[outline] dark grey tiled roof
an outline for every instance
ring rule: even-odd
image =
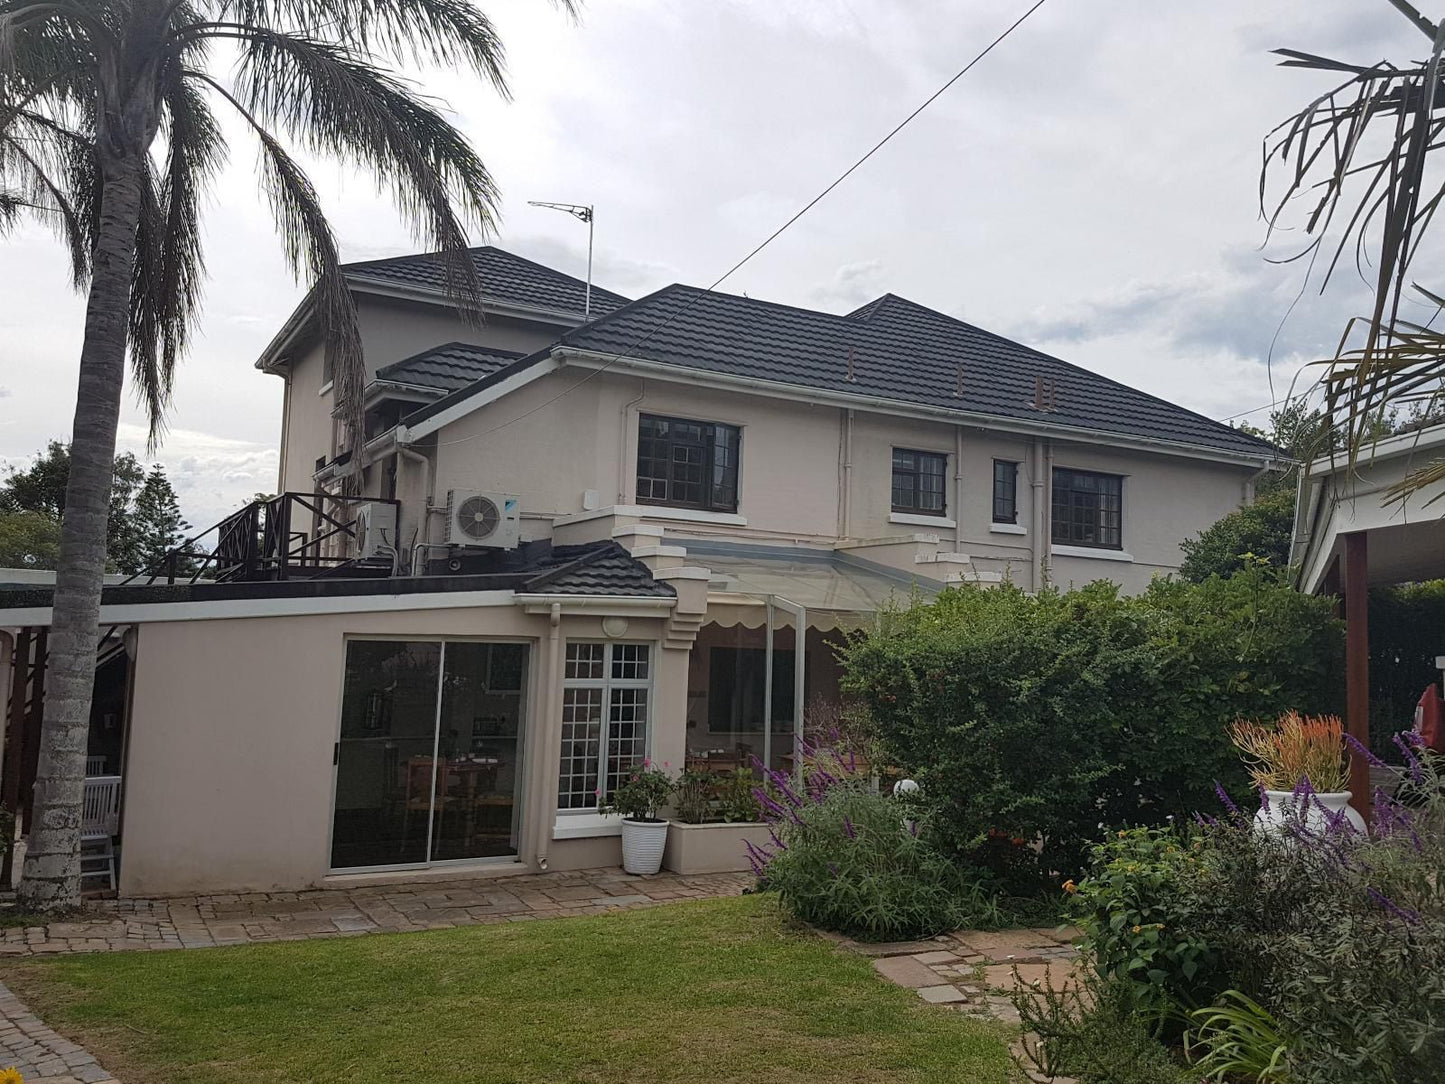
[[[460,389],[507,366],[524,355],[518,352],[493,349],[460,342],[453,342],[436,347],[383,367],[377,371],[376,380],[434,389],[444,393]]]
[[[461,558],[462,567],[456,572],[447,571],[447,560],[430,562],[435,574],[415,577],[328,578],[164,585],[107,585],[102,592],[102,604],[155,604],[243,599],[425,594],[450,591],[507,590],[524,593],[597,596],[602,595],[667,598],[676,597],[672,585],[654,580],[649,569],[612,540],[555,548],[549,540],[525,542],[513,550],[478,550]],[[53,595],[53,586],[0,586],[0,626],[6,609],[50,607]]]
[[[473,263],[485,297],[504,303],[583,316],[586,282],[492,246],[471,249]],[[440,292],[447,288],[446,264],[436,253],[410,255],[344,265],[348,276],[363,277]],[[593,316],[606,314],[627,303],[627,298],[594,285],[591,292],[591,309]]]
[[[619,354],[691,369],[897,401],[1032,424],[1076,428],[1249,455],[1274,454],[1269,444],[1191,411],[902,298],[886,294],[846,317],[674,284],[564,335],[559,343],[604,354]],[[1036,377],[1054,380],[1054,410],[1034,409]],[[959,366],[963,367],[963,394],[956,395]],[[853,355],[854,381],[848,381],[849,352]]]
[[[519,592],[532,593],[601,596],[673,597],[676,590],[666,582],[654,580],[649,569],[614,541],[608,541],[581,546],[552,547],[551,558],[561,563],[529,581],[525,587],[517,588]]]

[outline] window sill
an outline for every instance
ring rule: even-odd
[[[334,382],[332,381],[326,381],[318,390],[318,396],[323,396],[328,394],[333,390]]]
[[[596,813],[581,813],[558,811],[552,833],[552,839],[594,838],[621,835],[621,817],[614,815]]]
[[[989,533],[1016,535],[1024,536],[1028,533],[1027,528],[1018,524],[994,522],[990,524]]]
[[[890,512],[889,523],[946,528],[955,528],[957,523],[954,519],[943,516],[898,512]]]
[[[608,517],[626,517],[668,520],[734,526],[747,526],[747,518],[740,514],[707,511],[659,505],[615,505],[554,518],[554,525],[565,525]]]
[[[1133,563],[1134,559],[1133,555],[1117,550],[1101,548],[1060,545],[1056,544],[1050,547],[1053,555]]]

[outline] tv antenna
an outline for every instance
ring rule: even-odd
[[[590,321],[590,302],[592,275],[594,218],[594,205],[582,205],[578,204],[529,200],[527,205],[564,211],[588,225],[588,246],[586,288],[584,306],[584,316]]]

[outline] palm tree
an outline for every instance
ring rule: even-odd
[[[1308,103],[1266,137],[1260,187],[1261,209],[1273,232],[1302,204],[1307,241],[1290,259],[1307,259],[1311,268],[1324,256],[1321,290],[1350,261],[1374,294],[1371,313],[1348,321],[1335,356],[1326,362],[1323,380],[1326,409],[1352,461],[1390,427],[1391,419],[1401,410],[1417,419],[1436,419],[1445,403],[1445,334],[1428,319],[1411,320],[1402,315],[1402,304],[1410,295],[1438,317],[1445,299],[1411,282],[1410,270],[1435,215],[1445,201],[1445,181],[1430,167],[1431,154],[1445,143],[1445,21],[1434,23],[1406,0],[1386,0],[1431,42],[1426,58],[1399,66],[1388,61],[1361,65],[1289,49],[1276,50],[1284,66],[1347,75],[1346,81]],[[1445,477],[1444,459],[1419,468],[1391,492],[1397,500]]]
[[[474,312],[478,286],[467,252],[467,227],[488,231],[493,224],[498,192],[481,159],[435,106],[387,67],[411,63],[470,68],[505,96],[503,48],[491,21],[468,0],[0,0],[0,229],[30,215],[55,226],[68,249],[74,283],[88,293],[72,451],[50,637],[50,663],[32,821],[18,897],[25,908],[57,911],[79,900],[79,838],[84,766],[103,571],[111,471],[127,359],[150,418],[153,441],[161,429],[174,371],[196,317],[204,266],[199,208],[228,151],[216,110],[233,112],[260,148],[261,183],[293,272],[307,277],[336,380],[339,413],[359,433],[363,371],[354,304],[341,273],[337,245],[312,185],[288,147],[330,156],[384,181],[418,238],[446,257],[450,292],[458,306]],[[218,53],[231,63],[223,76],[215,63]]]

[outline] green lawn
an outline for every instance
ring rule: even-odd
[[[997,1084],[1013,1080],[1002,1029],[923,1004],[914,994],[876,979],[867,959],[840,951],[813,935],[787,929],[769,897],[749,897],[684,903],[596,917],[557,919],[438,931],[184,951],[97,954],[6,963],[0,976],[54,1028],[84,1043],[127,1084],[217,1084],[271,1082],[530,1082],[602,1084],[668,1082],[795,1084],[826,1081]]]

